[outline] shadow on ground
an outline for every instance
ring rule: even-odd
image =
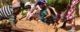
[[[80,25],[76,25],[75,28],[76,31],[80,30]],[[65,31],[66,29],[66,31],[71,29],[71,26],[66,26],[68,27],[63,28]]]

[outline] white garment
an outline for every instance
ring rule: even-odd
[[[32,4],[30,2],[26,2],[25,5],[25,6],[30,5]]]

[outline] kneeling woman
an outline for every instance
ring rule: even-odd
[[[54,18],[53,20],[54,17],[53,18],[52,14],[50,10],[46,5],[46,4],[42,2],[38,2],[37,5],[39,5],[40,9],[41,8],[39,16],[40,16],[40,20],[48,24],[49,24],[54,22]]]

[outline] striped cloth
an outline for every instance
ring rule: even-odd
[[[13,14],[13,10],[10,5],[6,6],[5,6],[1,8],[0,9],[0,18],[6,18]]]
[[[74,13],[76,6],[79,2],[79,0],[72,0],[72,3],[69,10],[68,11],[67,16],[66,14],[67,20],[69,20],[74,18],[74,16],[72,14]]]

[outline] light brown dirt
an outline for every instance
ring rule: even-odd
[[[29,21],[24,19],[26,18],[23,19],[18,21],[16,25],[16,26],[20,28],[29,29],[34,30],[32,32],[55,32],[54,26],[51,26],[44,23],[40,21],[34,21],[36,20]],[[80,17],[75,19],[76,25],[76,32],[80,32],[80,20],[79,19]],[[58,28],[58,31],[56,32],[68,32],[64,29]],[[18,15],[18,20],[21,16],[22,15]],[[61,26],[63,24],[61,23],[57,26]],[[30,32],[31,31],[24,31],[26,32]]]

